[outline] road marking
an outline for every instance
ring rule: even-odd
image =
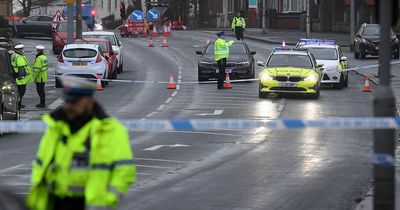
[[[181,80],[182,79],[182,75],[178,75],[178,80]]]
[[[157,112],[153,112],[151,113],[147,115],[146,114],[146,118],[152,117],[153,115],[157,114]]]
[[[165,106],[166,105],[161,105],[157,108],[157,112],[158,111],[162,110]]]
[[[20,165],[16,165],[11,167],[0,170],[0,174],[3,173],[8,172],[14,170],[20,169],[26,165],[21,164]]]
[[[171,94],[171,97],[177,96],[175,95],[179,92],[177,91],[175,91]]]
[[[212,113],[208,113],[196,114],[199,116],[216,116],[220,115],[225,111],[223,110],[216,110]]]
[[[242,137],[244,135],[249,135],[249,133],[241,134],[243,135],[237,134],[232,134],[229,130],[228,132],[230,133],[224,133],[210,132],[194,131],[161,131],[158,133],[176,133],[189,134],[193,134],[210,135],[218,135],[223,136],[238,137]]]
[[[63,98],[59,98],[51,104],[49,105],[49,109],[51,110],[55,110],[57,108],[64,102]]]
[[[284,108],[285,104],[285,100],[283,97],[280,101],[280,104],[278,110],[280,112],[282,112]]]
[[[182,82],[182,80],[180,79],[178,79],[178,84],[181,84]]]
[[[176,85],[176,89],[179,90],[180,90],[180,85]]]
[[[178,70],[178,74],[181,75],[182,73],[181,69],[179,72]]]
[[[161,159],[145,158],[134,158],[134,160],[138,160],[149,161],[164,162],[179,163],[185,163],[185,161],[169,160],[165,159]]]
[[[165,102],[165,104],[167,104],[171,102],[172,101],[172,97],[168,98]]]
[[[174,167],[159,166],[144,165],[141,165],[135,164],[136,167],[150,168],[163,169],[170,169]]]
[[[187,147],[190,145],[177,144],[173,145],[156,145],[142,150],[145,151],[155,151],[164,147],[176,148],[181,147]]]
[[[31,175],[0,175],[0,177],[31,177]]]

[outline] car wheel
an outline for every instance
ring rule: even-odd
[[[199,72],[198,75],[198,82],[208,81],[208,78],[202,77],[202,76]]]
[[[313,99],[318,99],[320,95],[320,90],[318,89],[315,94],[314,94],[310,97]]]
[[[117,79],[117,71],[119,70],[115,69],[114,70],[112,74],[111,79]]]
[[[341,89],[346,85],[344,85],[345,83],[345,79],[343,75],[344,74],[341,74],[339,83],[335,84],[335,88],[340,90]]]
[[[354,50],[354,57],[355,59],[359,59],[360,58],[360,54],[356,51],[358,50]]]
[[[360,58],[363,59],[367,58],[366,57],[366,55],[361,45],[360,49],[360,53],[358,54],[360,54]]]
[[[60,80],[56,77],[55,80],[55,87],[58,88],[62,88],[62,85]]]
[[[123,71],[123,62],[117,69],[117,73],[122,73]]]

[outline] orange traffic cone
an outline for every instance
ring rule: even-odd
[[[167,27],[165,24],[163,27],[163,32],[162,36],[164,37],[168,37],[168,33],[167,35],[168,32]]]
[[[101,82],[101,75],[97,75],[97,89],[98,91],[102,91],[103,89]]]
[[[141,32],[141,37],[143,38],[147,38],[148,36],[147,30],[143,30],[142,34]]]
[[[173,35],[171,31],[172,25],[170,22],[168,27],[167,25],[167,33],[168,37],[172,37]]]
[[[370,85],[369,78],[366,74],[365,79],[365,83],[363,88],[363,92],[372,92]]]
[[[152,37],[150,37],[148,47],[155,47],[155,45],[154,45]]]
[[[163,40],[162,47],[168,47],[168,45],[166,37],[163,37]]]
[[[158,37],[158,33],[155,25],[153,27],[153,31],[151,36],[154,37]]]
[[[169,74],[169,83],[167,89],[176,89],[176,85],[174,81],[174,76],[172,72]]]
[[[230,80],[229,73],[226,73],[225,83],[224,86],[226,88],[230,88],[228,89],[232,88],[232,86],[230,82]]]

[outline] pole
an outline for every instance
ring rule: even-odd
[[[68,4],[67,7],[67,42],[68,44],[72,44],[73,42],[73,31],[74,33],[73,26],[74,21],[73,10],[73,4]]]
[[[78,39],[82,39],[82,0],[76,0],[76,38]]]
[[[310,1],[308,0],[306,0],[306,11],[307,9],[306,14],[307,12],[306,17],[306,38],[310,38],[310,26],[311,28],[310,23]]]
[[[262,15],[262,34],[266,34],[266,0],[263,0],[262,5],[262,10],[263,8]]]
[[[355,33],[355,0],[351,0],[350,11],[350,47],[352,51],[354,48],[354,44],[353,44]]]
[[[395,168],[394,163],[395,141],[395,129],[383,129],[381,130],[374,130],[374,163],[373,167],[374,177],[374,202],[373,200],[374,209],[395,210]],[[380,30],[379,73],[380,85],[376,92],[374,100],[374,117],[393,117],[395,112],[395,99],[392,91],[390,78],[391,72],[390,68],[391,54],[390,26],[391,22],[392,12],[391,8],[393,0],[380,0]]]

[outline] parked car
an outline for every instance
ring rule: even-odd
[[[10,55],[6,49],[0,47],[0,121],[5,120],[19,120],[20,114],[19,116],[20,111],[18,105],[19,98],[18,91],[12,69],[10,59]]]
[[[172,24],[172,30],[184,30],[184,28],[183,24],[179,21],[173,21]]]
[[[99,46],[94,44],[70,44],[65,46],[62,52],[58,57],[58,61],[56,67],[56,75],[70,75],[92,79],[96,79],[99,74],[102,79],[108,79],[107,65],[108,67],[107,61]],[[57,88],[62,86],[60,80],[56,77],[55,85]],[[102,82],[103,87],[107,85],[107,82]]]
[[[380,26],[377,24],[369,24],[363,23],[357,33],[353,44],[354,48],[354,58],[357,59],[362,58],[360,59],[365,59],[366,55],[375,55],[375,56],[379,55],[380,32]],[[399,59],[400,55],[399,48],[399,39],[397,38],[395,33],[391,30],[391,38],[392,42],[391,43],[392,55],[394,59]]]
[[[60,54],[64,46],[66,45],[67,41],[67,32],[68,26],[67,21],[60,21],[62,22],[58,22],[57,25],[53,31],[52,36],[52,47],[53,53],[57,55]],[[82,24],[82,31],[84,32],[88,31],[88,27],[84,21]],[[74,32],[76,29],[76,22],[74,22],[74,27],[73,25]],[[74,40],[76,36],[76,35],[75,31],[74,34]]]
[[[30,16],[25,18],[20,21],[15,22],[14,25],[13,34],[17,36],[18,37],[22,38],[26,36],[49,37],[51,37],[52,33],[52,18],[51,16],[41,15],[33,15],[35,16]]]
[[[98,38],[105,39],[109,40],[112,46],[114,52],[117,53],[118,65],[118,71],[116,72],[120,73],[123,72],[123,46],[121,41],[119,41],[115,33],[114,32],[102,31],[91,31],[89,32],[84,32],[83,34],[83,38]]]
[[[248,79],[255,78],[255,65],[254,56],[256,53],[255,51],[251,51],[245,42],[235,42],[230,48],[230,54],[228,59],[226,67],[231,70],[230,78],[235,79]],[[198,81],[203,81],[208,80],[214,78],[218,78],[218,74],[215,72],[218,68],[217,62],[214,59],[214,43],[209,43],[211,44],[207,45],[204,51],[196,51],[196,54],[201,55],[201,57],[198,63]]]
[[[99,45],[100,48],[103,53],[106,60],[107,60],[108,66],[108,73],[109,79],[117,79],[117,70],[118,64],[117,55],[118,54],[113,51],[111,43],[107,40],[105,39],[101,39],[90,38],[86,39],[79,39],[75,40],[75,43],[78,44],[80,43],[93,44]]]

